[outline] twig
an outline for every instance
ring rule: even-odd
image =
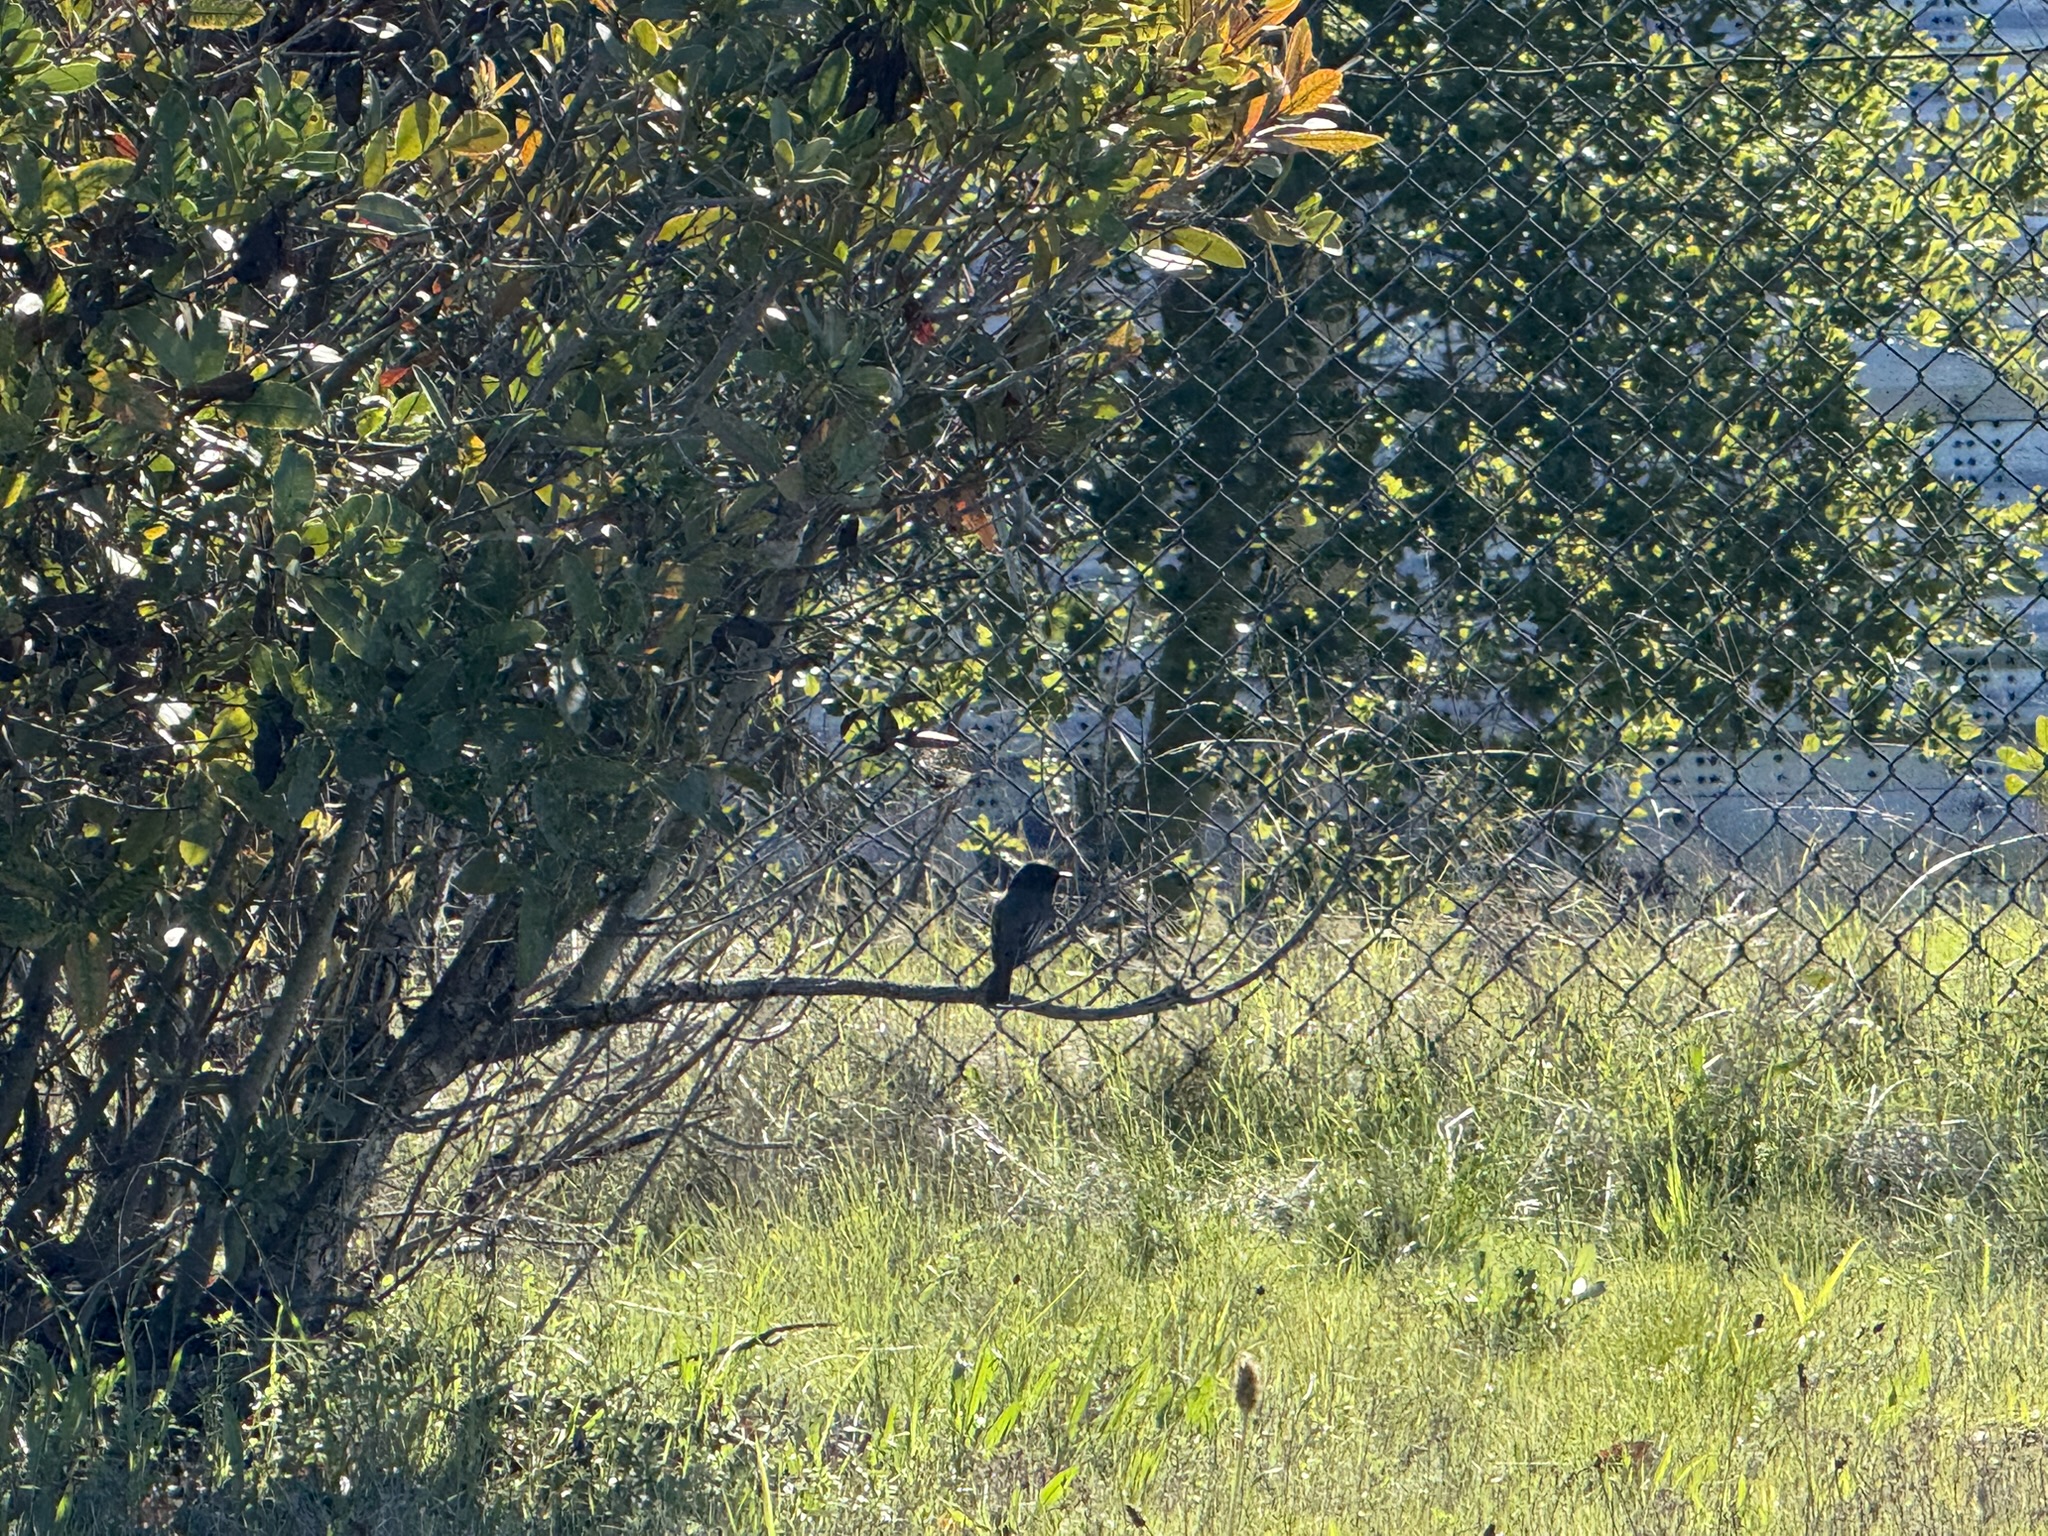
[[[690,1363],[718,1364],[736,1354],[758,1347],[773,1348],[788,1335],[803,1331],[837,1328],[836,1320],[811,1320],[774,1325],[713,1351],[688,1355],[663,1363],[662,1369],[677,1370]]]

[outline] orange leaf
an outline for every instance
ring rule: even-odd
[[[1284,118],[1306,114],[1321,106],[1335,96],[1341,87],[1342,75],[1338,70],[1325,68],[1310,73],[1293,88],[1278,110],[1276,116]]]
[[[1275,0],[1232,28],[1231,39],[1233,46],[1240,47],[1258,33],[1268,27],[1281,25],[1298,6],[1300,0]]]
[[[402,382],[410,374],[411,364],[404,364],[382,369],[378,376],[378,385],[380,390],[387,390]]]
[[[532,126],[529,119],[523,113],[515,115],[514,135],[518,142],[517,158],[522,170],[530,164],[541,142],[541,132]]]
[[[123,132],[117,130],[110,133],[110,143],[116,155],[127,160],[134,161],[138,159],[138,152],[131,138]]]
[[[1284,79],[1291,92],[1314,65],[1312,32],[1306,20],[1296,23],[1289,33],[1282,68]]]
[[[1251,99],[1247,106],[1246,115],[1241,132],[1248,137],[1257,127],[1269,98],[1267,94],[1263,92]]]
[[[985,551],[994,551],[998,546],[993,520],[989,513],[981,509],[979,486],[953,486],[939,496],[936,505],[943,524],[950,533],[975,536]]]

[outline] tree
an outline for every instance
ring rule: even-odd
[[[320,1329],[522,1186],[581,1162],[672,1140],[765,997],[782,990],[891,990],[877,981],[785,983],[796,954],[853,964],[873,924],[804,921],[837,876],[831,850],[864,781],[901,774],[917,728],[972,697],[1001,648],[949,646],[944,677],[897,621],[948,608],[997,540],[991,512],[1018,461],[1058,462],[1101,432],[1121,352],[1103,322],[1105,264],[1136,251],[1179,265],[1243,258],[1198,216],[1204,180],[1259,153],[1365,142],[1275,106],[1315,75],[1306,28],[1266,41],[1289,8],[1029,0],[830,11],[735,0],[411,8],[192,0],[180,14],[70,0],[48,13],[0,11],[0,115],[12,280],[0,350],[0,988],[0,1262],[9,1334],[53,1328],[58,1312],[102,1342],[144,1326],[160,1359],[215,1309]],[[798,727],[819,690],[846,750]],[[966,987],[896,990],[961,1003]]]
[[[1873,416],[1856,389],[1858,346],[1888,335],[1963,347],[2039,394],[2028,308],[2038,281],[2023,218],[2041,192],[2039,90],[1993,60],[1951,64],[1887,8],[1454,3],[1424,8],[1350,0],[1320,10],[1326,55],[1347,56],[1345,101],[1388,142],[1352,169],[1275,161],[1246,173],[1249,269],[1182,285],[1165,303],[1140,414],[1080,498],[1139,579],[1146,663],[1125,697],[1145,725],[1134,797],[1168,833],[1233,774],[1267,781],[1276,718],[1301,742],[1323,735],[1351,778],[1381,796],[1380,846],[1397,862],[1415,837],[1445,849],[1479,825],[1594,798],[1606,771],[1677,738],[1739,746],[1778,731],[1921,741],[1953,753],[1972,728],[1929,651],[1998,633],[1995,597],[2031,576],[2042,529],[2033,505],[1991,507],[1928,473],[1920,430]],[[1075,612],[1076,647],[1099,652],[1128,638]]]

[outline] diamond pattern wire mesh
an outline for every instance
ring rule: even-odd
[[[650,973],[832,972],[915,986],[977,980],[1004,872],[1033,857],[1065,868],[1057,930],[1005,1009],[887,1003],[747,1005],[717,1040],[749,1047],[715,1090],[717,1137],[772,1144],[807,1117],[832,1125],[915,1082],[1085,1095],[1111,1078],[1161,1070],[1170,1093],[1231,1048],[1282,1071],[1333,1071],[1373,1041],[1481,1075],[1622,1015],[1680,1023],[1733,1010],[1783,1014],[1823,1043],[1890,1028],[1937,1002],[1958,1017],[2017,1006],[2043,979],[2035,716],[2048,714],[2039,485],[2048,482],[2047,376],[2037,339],[2048,7],[1759,6],[1354,0],[1310,7],[1324,59],[1345,61],[1344,123],[1387,136],[1380,150],[1343,164],[1277,158],[1217,193],[1247,263],[1213,268],[1161,250],[1132,256],[1108,283],[1116,408],[1090,465],[994,462],[986,485],[929,489],[905,505],[953,532],[950,548],[863,531],[859,558],[905,595],[898,622],[914,662],[900,677],[836,678],[891,702],[862,716],[798,710],[786,750],[813,763],[803,811],[736,833],[717,929],[673,947]],[[578,1052],[618,1051],[623,1084],[582,1068],[622,1108],[552,1162],[662,1134],[628,1124],[668,1053],[593,1037]],[[1546,1179],[1572,1180],[1579,1128],[1566,1108],[1544,1154]],[[804,631],[861,649],[834,612]],[[1335,213],[1343,250],[1318,248]]]

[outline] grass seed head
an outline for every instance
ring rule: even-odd
[[[1238,1358],[1234,1383],[1234,1399],[1241,1414],[1249,1418],[1257,1406],[1261,1391],[1262,1380],[1258,1363],[1248,1354],[1243,1354]]]

